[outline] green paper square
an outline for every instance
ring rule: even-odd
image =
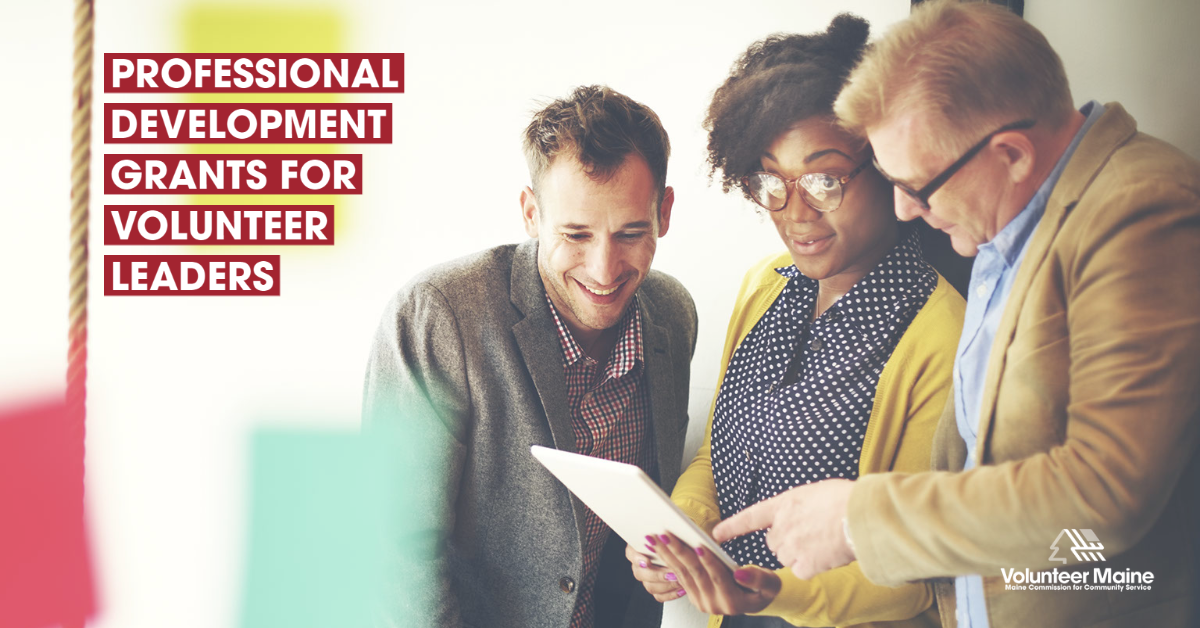
[[[259,430],[252,437],[249,549],[241,621],[241,628],[368,628],[381,583],[381,548],[390,474],[386,472],[379,445],[354,433],[307,431]]]

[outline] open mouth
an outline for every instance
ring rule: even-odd
[[[607,288],[589,286],[574,278],[575,282],[589,298],[591,301],[602,304],[611,302],[616,300],[618,293],[625,284],[627,280],[623,280]]]
[[[816,254],[822,252],[829,246],[833,239],[833,234],[815,237],[813,236],[805,236],[798,238],[792,238],[793,249],[802,254]]]
[[[593,294],[601,296],[606,296],[616,291],[619,286],[614,287],[606,290],[598,289],[594,289],[585,285],[584,284],[584,288]]]

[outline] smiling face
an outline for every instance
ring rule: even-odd
[[[819,280],[844,293],[873,268],[895,244],[898,234],[891,202],[891,186],[869,167],[845,184],[841,206],[834,212],[819,212],[808,205],[793,188],[790,193],[787,204],[782,210],[769,213],[798,270],[809,278]],[[762,169],[790,179],[809,173],[824,173],[840,178],[849,174],[865,159],[870,159],[870,152],[824,118],[810,118],[794,125],[771,144],[761,158]]]
[[[557,157],[541,178],[537,197],[529,187],[521,193],[526,232],[539,240],[538,257],[539,272],[547,292],[563,320],[577,340],[586,345],[601,332],[617,324],[649,270],[656,249],[657,239],[667,232],[674,192],[667,186],[658,211],[658,190],[649,167],[638,154],[630,154],[610,179],[600,182],[589,177],[575,157],[564,155]]]

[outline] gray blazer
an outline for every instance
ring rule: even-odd
[[[405,460],[399,530],[395,536],[384,624],[391,626],[569,627],[582,569],[583,505],[530,455],[531,444],[574,450],[561,349],[536,263],[537,240],[487,250],[428,270],[402,289],[387,307],[371,354],[364,393],[364,423],[367,431],[385,426],[396,427],[395,454]],[[637,293],[643,322],[644,370],[651,401],[651,423],[660,485],[669,493],[680,473],[688,417],[689,370],[698,323],[692,298],[677,280],[651,270]],[[597,626],[658,626],[661,608],[633,579],[620,538],[613,534],[602,560],[596,587]]]

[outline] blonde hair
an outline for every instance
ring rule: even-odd
[[[870,128],[889,121],[901,112],[926,114],[936,128],[947,130],[928,139],[936,151],[952,156],[999,126],[1030,117],[1050,129],[1065,124],[1074,106],[1061,60],[1038,29],[1001,7],[983,2],[961,3],[954,0],[931,0],[915,8],[910,17],[892,28],[868,50],[861,63],[853,70],[833,107],[840,123],[851,132],[861,136]]]

